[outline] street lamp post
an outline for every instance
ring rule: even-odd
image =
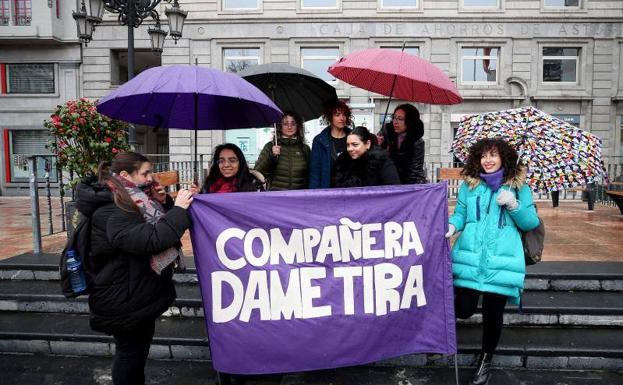
[[[86,0],[90,6],[86,7],[85,0],[82,0],[80,10],[73,12],[73,17],[76,21],[79,40],[87,45],[92,39],[92,34],[96,26],[101,23],[104,9],[110,12],[119,14],[118,18],[119,24],[128,26],[128,64],[127,68],[128,80],[134,78],[134,29],[141,25],[144,19],[151,17],[156,22],[154,27],[147,30],[151,41],[152,51],[157,54],[162,53],[165,39],[168,33],[176,43],[182,36],[183,23],[188,14],[180,8],[177,0]],[[173,5],[169,8],[164,9],[168,20],[169,28],[169,33],[160,28],[160,16],[155,9],[163,1]],[[129,132],[129,141],[132,146],[136,144],[134,125],[130,125]]]

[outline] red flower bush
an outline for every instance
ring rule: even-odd
[[[55,140],[50,141],[47,146],[57,157],[57,161],[64,170],[74,172],[78,178],[96,174],[98,165],[101,161],[110,160],[117,152],[130,150],[127,133],[127,123],[110,119],[98,113],[94,103],[83,98],[78,100],[71,100],[62,105],[58,105],[50,119],[43,123]]]

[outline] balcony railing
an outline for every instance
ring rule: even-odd
[[[16,15],[15,18],[15,25],[20,26],[27,26],[31,25],[32,17],[29,15],[21,16],[23,15]]]

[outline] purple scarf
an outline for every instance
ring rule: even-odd
[[[489,174],[485,173],[480,173],[480,176],[485,182],[493,192],[496,192],[500,187],[503,184],[504,170],[505,169],[501,168],[497,171]]]

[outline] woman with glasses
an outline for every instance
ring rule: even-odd
[[[386,126],[381,139],[383,148],[387,149],[398,170],[402,184],[415,184],[426,183],[426,174],[424,166],[425,148],[423,123],[420,118],[420,114],[416,107],[410,104],[403,104],[396,107],[392,116],[392,122]]]
[[[239,147],[234,144],[228,143],[216,146],[209,172],[200,191],[202,193],[219,193],[240,192],[263,191],[263,181],[261,177],[253,174],[249,169],[244,155]],[[194,184],[190,191],[198,192],[198,187]]]
[[[335,162],[340,154],[346,151],[346,137],[350,130],[352,113],[348,105],[342,101],[334,101],[326,106],[323,118],[329,125],[314,138],[312,148],[309,169],[309,188],[331,188]]]
[[[358,126],[347,135],[347,150],[339,156],[336,162],[335,182],[333,187],[354,187],[401,184],[397,170],[387,152],[376,145],[376,137],[368,131],[366,127]]]
[[[270,141],[263,147],[254,168],[270,180],[269,191],[301,189],[307,188],[308,182],[308,167],[311,148],[305,143],[304,136],[304,130],[302,118],[296,113],[291,111],[286,111],[283,116],[277,127],[277,142]]]

